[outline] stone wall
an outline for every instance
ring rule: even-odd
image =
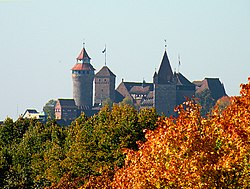
[[[95,105],[101,103],[107,99],[109,99],[114,102],[115,100],[115,77],[111,76],[107,77],[95,77],[95,99],[94,101]]]
[[[162,113],[167,116],[173,115],[175,114],[174,109],[176,105],[176,85],[172,84],[155,84],[154,89],[154,106],[156,109],[157,113],[161,114]]]
[[[179,105],[186,101],[186,98],[192,99],[190,98],[194,97],[195,91],[195,86],[177,86],[176,89],[176,105]]]

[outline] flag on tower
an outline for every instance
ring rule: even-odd
[[[104,53],[106,52],[106,44],[105,47],[103,51],[101,52]]]

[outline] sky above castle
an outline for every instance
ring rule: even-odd
[[[218,77],[224,84],[228,95],[239,95],[240,83],[246,83],[250,72],[250,0],[210,0],[191,0],[187,1],[175,0],[128,0],[124,1],[118,0],[74,0],[70,1],[48,0],[0,0],[0,84],[1,88],[0,97],[0,120],[4,120],[8,116],[14,119],[28,108],[34,108],[40,111],[46,102],[51,99],[64,98],[72,98],[72,87],[71,70],[82,47],[83,41],[91,59],[91,63],[98,72],[104,64],[105,58],[102,51],[107,44],[107,65],[116,75],[116,86],[121,82],[122,78],[126,81],[140,81],[144,78],[147,82],[151,82],[155,69],[158,70],[164,51],[165,39],[167,44],[167,51],[173,70],[178,68],[178,53],[181,60],[180,72],[191,81],[202,80],[206,77]]]

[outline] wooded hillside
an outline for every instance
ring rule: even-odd
[[[158,117],[154,109],[144,109],[139,112],[129,105],[114,105],[111,110],[107,105],[95,116],[87,119],[83,114],[73,122],[70,126],[63,128],[59,126],[53,120],[43,124],[35,120],[19,119],[15,122],[8,117],[0,127],[0,188],[250,188],[250,83],[242,85],[241,96],[232,98],[229,106],[223,110],[219,107],[214,109],[212,113],[206,117],[200,116],[200,106],[191,100],[175,109],[178,113],[178,118]]]

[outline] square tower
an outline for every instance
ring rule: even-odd
[[[107,66],[103,66],[101,70],[95,75],[95,91],[94,106],[101,106],[104,100],[110,99],[113,103],[115,100],[115,82],[116,76]]]
[[[167,116],[174,115],[174,109],[176,105],[176,85],[173,81],[173,74],[167,54],[165,50],[164,54],[158,73],[156,71],[153,78],[154,82],[154,98],[153,103],[154,101],[154,106],[156,109],[157,113],[161,114],[162,113],[166,115]]]

